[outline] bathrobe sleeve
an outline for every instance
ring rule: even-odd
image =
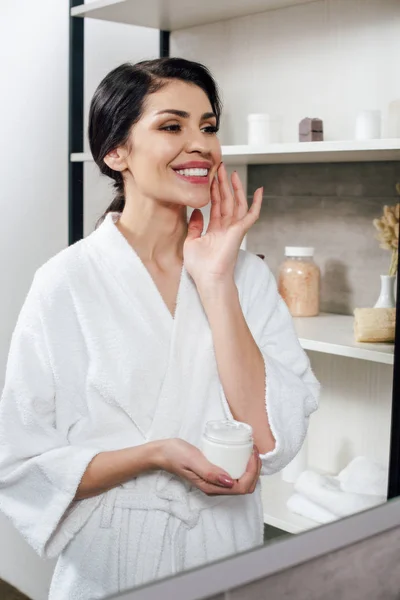
[[[307,433],[309,417],[318,407],[320,385],[312,371],[308,356],[302,348],[296,334],[292,317],[284,301],[278,292],[276,281],[267,264],[257,256],[247,253],[248,265],[241,304],[247,324],[263,356],[265,368],[265,404],[270,426],[276,441],[275,449],[260,456],[262,463],[261,475],[270,475],[281,470],[293,459],[300,449]]]
[[[6,370],[5,383],[0,403],[0,509],[11,521],[27,541],[41,557],[46,558],[57,556],[91,511],[94,503],[91,499],[77,501],[73,500],[81,479],[89,463],[100,450],[90,447],[76,447],[69,445],[67,440],[57,427],[55,405],[55,389],[43,324],[43,307],[36,274],[20,313],[12,336]],[[80,517],[73,520],[71,516],[80,503],[86,503],[84,511],[78,511]]]

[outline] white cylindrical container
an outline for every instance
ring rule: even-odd
[[[270,143],[270,116],[267,114],[249,114],[247,118],[248,122],[248,145],[253,146],[261,146],[266,145]]]
[[[234,479],[239,479],[245,473],[247,465],[253,450],[253,434],[252,427],[248,424],[235,421],[223,420],[214,420],[206,423],[202,439],[202,452],[210,462],[222,468]]]
[[[364,110],[358,113],[356,120],[355,135],[355,140],[360,140],[377,139],[381,137],[381,110]]]
[[[308,455],[308,449],[307,438],[306,438],[299,452],[289,464],[282,470],[281,474],[282,480],[290,483],[294,483],[301,473],[307,469]]]

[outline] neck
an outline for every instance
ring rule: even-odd
[[[187,234],[187,208],[183,205],[162,203],[148,198],[140,200],[137,196],[134,201],[127,197],[124,208],[119,219],[116,223],[117,227],[137,253],[143,262],[150,262],[166,269],[175,264],[183,262],[183,247]]]

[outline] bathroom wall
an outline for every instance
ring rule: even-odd
[[[400,97],[400,79],[396,74],[396,62],[400,52],[400,3],[396,0],[319,0],[310,3],[173,32],[171,36],[171,54],[204,62],[212,71],[221,87],[224,103],[223,125],[221,129],[221,141],[226,144],[246,144],[247,113],[264,112],[283,117],[283,142],[298,141],[298,122],[305,116],[323,118],[326,141],[353,139],[355,118],[359,109],[382,109],[384,118],[383,137],[387,135],[386,120],[388,102]]]
[[[400,170],[398,162],[372,162],[366,163],[263,165],[249,166],[248,171],[248,183],[249,203],[255,188],[264,185],[264,198],[260,216],[247,235],[247,249],[252,252],[265,254],[265,259],[276,276],[283,258],[285,246],[315,246],[315,260],[321,268],[321,311],[343,314],[352,314],[355,307],[374,306],[380,291],[380,274],[388,273],[391,253],[380,248],[375,236],[376,232],[371,220],[381,217],[384,204],[393,205],[400,201],[394,185],[400,181]]]

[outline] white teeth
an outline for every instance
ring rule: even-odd
[[[204,176],[204,177],[208,175],[208,169],[198,168],[190,168],[192,169],[177,170],[177,174],[178,173],[185,176]]]

